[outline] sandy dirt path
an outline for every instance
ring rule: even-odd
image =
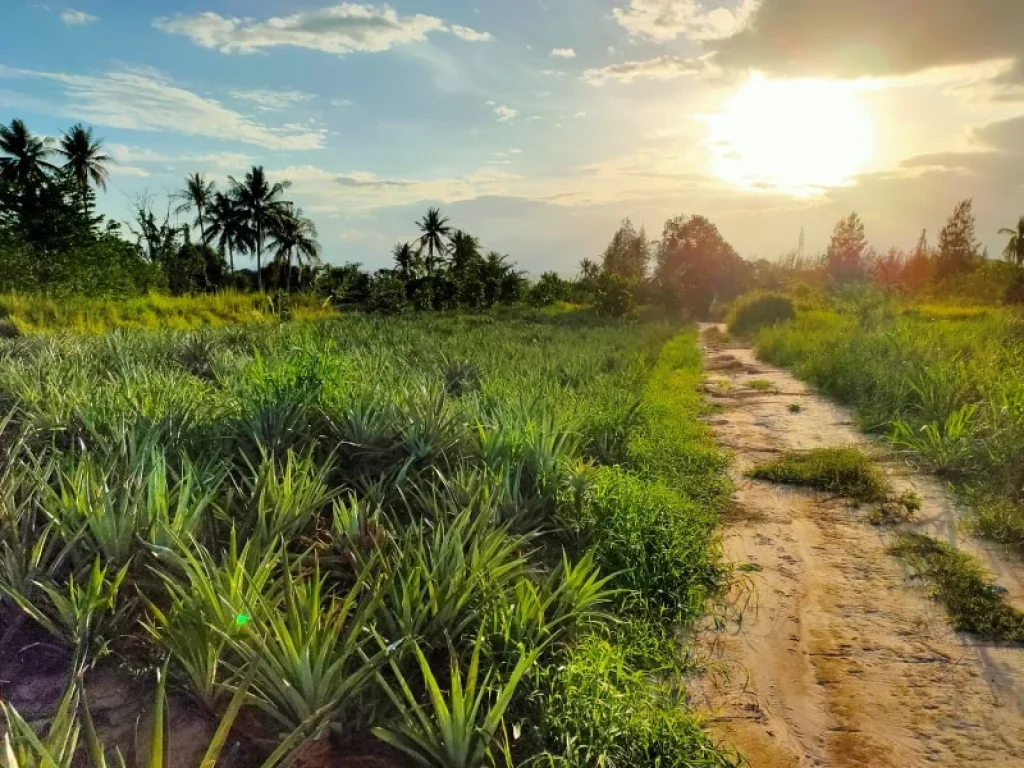
[[[759,362],[751,349],[721,341],[709,325],[702,328],[708,398],[722,409],[708,418],[720,443],[734,454],[732,472],[736,490],[723,535],[727,559],[739,565],[748,564],[731,596],[733,607],[720,628],[701,633],[708,670],[692,685],[694,703],[712,712],[711,727],[722,740],[740,750],[754,768],[785,766],[858,766],[912,768],[919,766],[1024,766],[1024,648],[981,643],[951,631],[943,610],[886,550],[892,530],[869,525],[867,510],[814,492],[750,480],[745,471],[785,450],[859,444],[881,453],[854,425],[851,414],[820,396],[785,371]],[[956,526],[956,512],[941,484],[890,459],[882,463],[897,491],[913,487],[924,501],[915,529],[956,542],[983,560],[1015,604],[1024,605],[1024,566],[1009,553],[966,539]],[[771,382],[770,391],[749,386],[755,380]]]

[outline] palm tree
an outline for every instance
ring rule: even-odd
[[[3,154],[0,158],[0,180],[20,186],[38,182],[45,178],[47,173],[55,170],[55,166],[46,160],[52,151],[50,139],[33,136],[21,119],[13,119],[9,126],[0,125],[0,150]]]
[[[213,201],[215,193],[215,182],[207,180],[203,174],[197,172],[187,176],[185,188],[173,197],[181,201],[174,213],[180,214],[192,210],[196,211],[195,225],[200,229],[201,241],[207,243],[206,228],[207,213]]]
[[[313,263],[318,262],[321,250],[320,244],[317,240],[318,233],[313,221],[303,216],[302,210],[289,204],[288,208],[272,218],[269,228],[275,261],[284,264],[286,271],[286,290],[290,290],[291,266],[293,257],[298,261],[301,281],[301,270],[306,261]]]
[[[395,245],[393,252],[393,257],[402,281],[407,282],[418,277],[421,264],[419,256],[409,243],[400,243]]]
[[[232,195],[243,211],[252,237],[252,245],[255,250],[257,265],[258,289],[262,292],[262,250],[273,221],[287,210],[291,203],[281,199],[281,195],[291,185],[288,181],[269,184],[262,166],[253,166],[240,183],[233,177],[228,177],[232,187]]]
[[[433,275],[434,270],[443,260],[443,255],[445,251],[445,239],[449,236],[451,229],[448,225],[448,218],[442,217],[439,208],[429,208],[427,214],[417,224],[422,234],[419,239],[419,251],[421,255],[425,248],[428,254],[424,262],[428,275]]]
[[[999,234],[1009,236],[1009,240],[1003,252],[1004,257],[1009,261],[1024,266],[1024,215],[1018,221],[1016,229],[1006,228],[999,229]]]
[[[595,261],[587,257],[585,257],[579,262],[580,278],[584,280],[594,280],[600,275],[601,267]]]
[[[62,135],[60,142],[55,151],[66,160],[62,168],[76,183],[81,201],[83,214],[88,215],[88,191],[91,183],[105,192],[109,173],[105,165],[112,162],[112,158],[103,153],[103,140],[93,138],[93,130],[78,123]]]
[[[218,250],[222,256],[227,254],[231,272],[234,273],[235,269],[233,258],[235,252],[246,253],[250,250],[251,235],[244,212],[233,198],[215,191],[212,202],[207,210],[207,218],[208,228],[205,233],[204,243],[216,242]]]

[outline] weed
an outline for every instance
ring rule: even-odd
[[[788,411],[791,413],[798,413],[802,411],[802,406],[798,403],[790,403],[788,406]]]
[[[776,385],[771,381],[763,379],[754,379],[746,382],[746,386],[753,390],[762,391],[772,391],[777,389]]]
[[[737,299],[731,307],[727,321],[729,332],[738,335],[752,334],[761,328],[792,320],[796,315],[792,300],[785,295],[772,293],[752,293]]]
[[[970,632],[985,639],[1001,641],[1024,642],[1024,614],[1006,602],[1000,590],[990,582],[974,558],[945,543],[920,534],[900,533],[895,539],[890,552],[906,561],[915,575],[929,584],[936,598],[943,604],[955,628],[960,631]]]
[[[772,463],[757,466],[749,472],[749,477],[778,483],[805,486],[866,503],[883,502],[888,498],[890,491],[888,483],[869,457],[855,447],[841,448],[828,448],[789,453]]]

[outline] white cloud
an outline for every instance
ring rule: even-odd
[[[153,23],[156,28],[169,33],[184,35],[200,46],[228,53],[252,54],[265,49],[281,46],[299,47],[339,55],[361,52],[381,52],[397,46],[426,40],[429,33],[449,31],[464,40],[479,41],[492,39],[490,34],[459,25],[448,28],[440,18],[423,14],[401,16],[391,7],[346,2],[312,11],[258,21],[250,18],[225,17],[213,12],[157,18]]]
[[[516,148],[514,148],[509,150],[509,154],[513,154],[515,155],[522,154],[523,150]]]
[[[176,156],[142,147],[114,143],[106,146],[111,155],[118,163],[118,168],[124,168],[126,164],[175,166],[188,165],[204,171],[209,170],[232,173],[240,171],[253,163],[254,157],[243,153],[231,152],[180,155]],[[144,169],[138,168],[134,170],[149,174]]]
[[[608,55],[615,55],[616,51],[615,47],[610,45],[609,47],[608,45],[607,51]]]
[[[551,51],[550,56],[558,58],[564,58],[568,59],[576,57],[576,52],[571,48],[555,48]]]
[[[497,122],[508,122],[514,119],[519,113],[517,109],[504,105],[499,105],[494,107],[493,111],[497,117]]]
[[[543,119],[540,115],[532,115],[526,118],[526,122],[533,122],[538,121]]]
[[[98,20],[96,16],[86,13],[82,11],[69,8],[60,14],[60,18],[63,23],[69,26],[82,26],[90,24]]]
[[[345,108],[349,107],[354,106],[354,102],[350,99],[345,98],[341,99],[332,99],[330,103],[333,106],[339,108]]]
[[[608,82],[630,83],[637,79],[668,80],[689,76],[697,76],[709,72],[712,68],[710,54],[703,57],[693,58],[677,56],[664,56],[648,60],[626,62],[595,69],[587,69],[583,75],[584,79],[592,85],[601,86]]]
[[[229,94],[235,99],[251,103],[258,111],[285,111],[292,108],[298,104],[315,98],[312,94],[297,90],[285,90],[281,91],[266,89],[245,90],[233,91]]]
[[[492,40],[493,36],[488,32],[480,32],[468,27],[454,24],[450,26],[450,31],[459,38],[471,42],[482,42]]]
[[[576,119],[581,119],[586,117],[587,113],[584,111],[580,111],[576,113],[575,112],[574,117]]]
[[[124,69],[97,76],[12,68],[0,65],[0,78],[45,80],[59,85],[63,89],[64,101],[54,107],[58,113],[109,127],[140,131],[169,132],[241,142],[276,150],[309,150],[322,148],[326,131],[303,126],[292,130],[267,126],[225,107],[217,101],[191,92],[156,70],[146,68]]]
[[[732,36],[745,27],[763,0],[739,0],[739,4],[732,8],[719,5],[708,10],[700,0],[629,0],[628,6],[613,9],[613,16],[633,37],[645,38],[660,42],[672,41],[679,36],[695,41],[719,40]]]

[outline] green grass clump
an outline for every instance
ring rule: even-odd
[[[627,766],[683,766],[724,768],[739,765],[738,759],[723,753],[688,712],[683,690],[667,682],[651,682],[647,673],[631,665],[623,646],[592,634],[570,650],[562,664],[552,670],[540,692],[542,728],[562,735],[563,745],[557,756],[552,755],[552,764],[580,766],[616,765]]]
[[[776,387],[774,383],[768,380],[762,379],[753,379],[746,383],[749,388],[760,391],[768,391],[776,389]]]
[[[883,475],[868,456],[855,447],[827,448],[787,453],[776,461],[755,467],[748,473],[750,477],[777,483],[804,486],[831,493],[865,503],[882,502],[888,498],[891,490]]]
[[[771,326],[791,320],[797,315],[792,299],[783,294],[756,292],[741,297],[734,302],[728,315],[727,324],[729,332],[738,335],[745,335],[753,333],[766,326]]]
[[[930,585],[936,598],[943,604],[955,628],[960,631],[970,632],[988,640],[1018,642],[1024,642],[1024,614],[1006,602],[1000,590],[991,583],[975,559],[945,543],[920,534],[900,533],[895,539],[890,552],[906,561],[916,576],[922,579]]]

